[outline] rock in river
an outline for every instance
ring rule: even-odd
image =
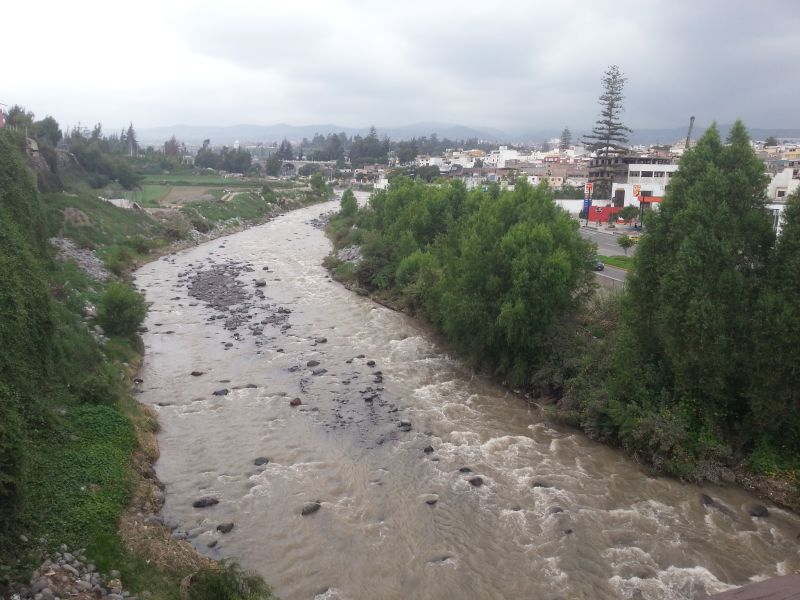
[[[301,515],[306,516],[312,514],[316,512],[320,509],[321,505],[319,501],[307,502],[309,503],[304,504],[301,510]]]
[[[473,486],[475,487],[479,487],[483,485],[484,481],[481,476],[476,476],[469,479],[469,483]]]
[[[750,516],[758,518],[764,518],[769,517],[769,513],[768,509],[764,506],[759,504],[752,504],[747,507],[747,511]]]
[[[218,498],[210,497],[206,496],[194,501],[192,506],[195,508],[203,508],[212,506],[218,504],[219,502]]]
[[[290,402],[290,406],[295,407],[301,405],[302,403],[300,399],[301,398],[293,398]]]
[[[218,525],[215,529],[223,534],[226,534],[230,532],[234,527],[234,523],[232,522],[226,522],[228,523],[223,523]]]
[[[222,388],[224,389],[217,390],[213,392],[214,397],[215,396],[224,396],[228,394],[229,392],[230,391],[226,388]]]
[[[254,465],[259,466],[265,465],[269,463],[269,459],[266,457],[259,457],[254,460]]]

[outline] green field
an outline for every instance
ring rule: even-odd
[[[226,178],[217,174],[194,174],[190,172],[179,172],[175,173],[152,175],[148,175],[143,179],[142,186],[150,184],[163,185],[182,185],[186,186],[197,185],[204,185],[234,187],[245,187],[252,186],[254,182],[230,178]]]
[[[615,267],[626,270],[628,270],[632,267],[633,257],[631,256],[598,256],[597,258],[602,262],[607,265]]]
[[[136,202],[141,206],[154,208],[159,206],[161,202],[172,189],[172,185],[152,184],[145,183],[141,185],[141,189],[123,191],[120,195],[125,198]]]

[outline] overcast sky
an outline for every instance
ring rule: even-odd
[[[287,123],[297,125],[329,123],[350,127],[402,125],[425,120],[501,128],[508,131],[590,126],[597,115],[601,73],[614,63],[627,75],[625,122],[635,129],[680,126],[694,113],[700,125],[742,118],[749,127],[800,127],[800,0],[636,0],[462,1],[436,0],[280,0],[138,0],[134,2],[41,0],[4,3],[0,44],[0,103],[24,105],[40,118],[50,113],[64,125],[103,123],[108,130],[132,122],[138,127],[181,124],[214,125]]]

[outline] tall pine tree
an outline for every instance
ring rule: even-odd
[[[567,126],[563,130],[560,138],[559,149],[563,151],[569,149],[572,143],[572,136],[571,132]]]
[[[603,92],[599,98],[599,103],[601,107],[600,117],[596,122],[590,134],[583,136],[589,150],[596,152],[599,163],[596,170],[598,174],[593,180],[595,188],[594,195],[598,198],[610,198],[613,173],[613,159],[626,151],[625,145],[632,130],[621,122],[621,115],[624,110],[622,103],[624,99],[623,90],[627,80],[617,65],[611,65],[602,77]]]

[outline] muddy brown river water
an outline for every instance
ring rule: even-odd
[[[732,586],[800,570],[799,517],[768,504],[769,518],[749,517],[747,507],[758,500],[735,488],[693,486],[649,476],[631,459],[574,431],[549,424],[521,398],[467,370],[439,347],[428,331],[413,320],[362,298],[331,281],[320,263],[331,247],[324,234],[309,221],[337,205],[331,203],[290,212],[264,225],[163,258],[140,269],[135,280],[151,302],[139,400],[157,407],[162,428],[157,473],[168,491],[162,514],[201,551],[216,558],[232,557],[263,575],[283,599],[696,599]],[[215,506],[194,509],[193,502],[204,495],[220,500]],[[317,512],[303,516],[300,511],[310,502],[320,502]],[[716,506],[703,506],[701,493],[714,497]],[[230,533],[217,532],[217,524],[233,522]]]

